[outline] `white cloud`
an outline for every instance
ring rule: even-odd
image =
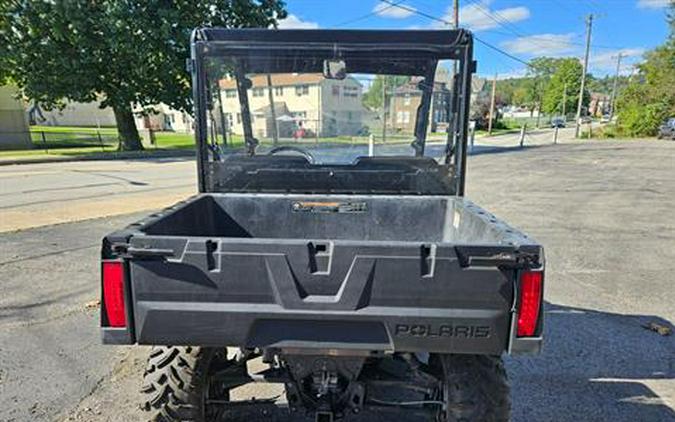
[[[638,0],[637,5],[639,8],[650,9],[657,9],[661,8],[666,7],[669,5],[670,0]]]
[[[316,29],[320,26],[315,22],[308,21],[304,21],[299,18],[295,15],[289,14],[286,18],[278,22],[278,28],[283,29]]]
[[[501,9],[491,9],[490,4],[493,0],[483,0],[478,3],[473,3],[460,8],[459,17],[460,26],[471,29],[476,32],[496,28],[502,26],[504,22],[516,23],[527,19],[531,16],[529,9],[523,6],[513,7]],[[449,22],[453,21],[452,7],[449,6],[443,19]],[[442,24],[434,26],[445,26]]]
[[[382,2],[380,2],[374,7],[373,12],[382,17],[397,19],[402,19],[407,18],[414,14],[415,8],[406,5],[406,9]]]
[[[604,52],[599,54],[591,54],[589,61],[589,65],[591,73],[601,74],[614,73],[616,68],[617,58],[620,52],[622,56],[621,74],[626,74],[632,72],[632,68],[635,63],[640,61],[646,50],[643,48],[627,48],[625,49],[613,50]]]
[[[522,37],[502,42],[501,45],[509,52],[515,54],[522,54],[534,56],[557,56],[571,53],[577,49],[572,43],[575,33],[561,34],[548,34],[541,34]]]

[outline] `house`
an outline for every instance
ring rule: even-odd
[[[134,108],[136,125],[138,130],[169,131],[183,133],[193,133],[194,118],[188,113],[183,111],[176,110],[164,104],[159,104],[145,108],[145,113],[142,113],[143,108],[139,107]]]
[[[31,114],[32,123],[50,126],[99,127],[116,127],[116,122],[113,110],[109,107],[101,108],[99,101],[85,103],[79,102],[66,102],[64,109],[46,110],[41,110],[36,106]],[[163,103],[146,108],[138,107],[133,108],[136,125],[139,131],[151,129],[155,131],[171,131],[187,133],[192,133],[193,119],[188,113],[173,109]]]
[[[30,149],[32,146],[28,123],[25,111],[23,101],[17,98],[18,90],[13,86],[6,85],[0,87],[0,149]]]
[[[87,127],[111,127],[116,125],[114,114],[111,108],[100,108],[100,102],[80,102],[68,101],[62,109],[44,110],[36,106],[37,113],[31,115],[32,124],[38,124],[48,126],[64,126]]]
[[[417,85],[423,80],[420,78],[411,78],[408,82],[394,89],[392,97],[389,101],[389,113],[391,117],[391,123],[395,132],[408,133],[414,133],[414,130],[416,122],[417,110],[421,103],[422,97],[422,92]],[[451,93],[444,82],[434,82],[432,97],[431,107],[429,115],[430,123],[427,130],[431,132],[446,131],[448,122],[448,103]]]
[[[590,101],[588,109],[588,114],[591,116],[601,117],[609,112],[611,107],[610,100],[610,96],[606,94],[596,92],[592,92],[591,95]]]
[[[252,123],[253,135],[258,138],[271,138],[275,123],[280,137],[287,137],[301,129],[305,136],[333,137],[343,135],[356,135],[363,127],[362,115],[365,110],[361,103],[362,86],[358,81],[350,77],[340,80],[325,79],[321,73],[285,73],[284,74],[258,75],[250,75],[251,87],[248,91],[248,99]],[[220,80],[220,97],[223,108],[223,116],[229,132],[239,135],[243,135],[243,128],[237,86],[234,77]],[[270,90],[273,98],[270,105]]]

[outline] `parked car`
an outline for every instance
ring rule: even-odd
[[[209,28],[195,31],[191,52],[195,108],[199,194],[105,237],[103,242],[101,327],[104,343],[153,345],[144,377],[144,420],[163,422],[223,420],[234,409],[273,405],[277,398],[245,400],[229,392],[251,382],[270,382],[283,385],[288,411],[312,416],[313,421],[330,422],[367,410],[408,413],[436,421],[507,421],[509,417],[509,389],[502,354],[538,354],[543,340],[544,251],[539,243],[464,197],[472,65],[472,33],[463,30],[411,31],[244,30]],[[351,148],[345,157],[318,149],[307,150],[296,146],[259,147],[249,120],[244,118],[246,150],[220,155],[207,136],[210,77],[223,78],[204,69],[235,69],[238,87],[252,86],[245,75],[324,71],[326,79],[345,78],[343,72],[405,75],[422,79],[420,87],[428,87],[442,59],[458,61],[457,116],[441,162],[424,151],[432,99],[431,88],[423,95],[415,123],[416,137],[407,154],[362,156],[363,150]],[[260,357],[268,369],[255,372],[246,363]],[[248,95],[239,96],[241,113],[248,111]],[[217,59],[227,64],[214,66]]]
[[[664,124],[660,126],[657,136],[658,139],[668,139],[675,140],[675,118],[669,118]]]
[[[580,118],[580,122],[583,124],[587,124],[592,123],[593,119],[589,116],[584,116]]]
[[[551,128],[565,128],[566,126],[566,122],[565,118],[561,117],[556,117],[551,120]]]

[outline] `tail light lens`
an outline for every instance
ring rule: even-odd
[[[102,266],[103,290],[104,307],[105,313],[109,327],[126,327],[126,318],[124,294],[124,269],[122,261],[103,261]]]
[[[539,271],[526,271],[521,273],[520,282],[520,293],[518,310],[517,333],[518,337],[526,337],[534,335],[537,327],[542,301],[543,272]]]

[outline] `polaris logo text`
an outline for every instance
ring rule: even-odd
[[[395,335],[402,337],[430,337],[428,338],[439,337],[466,338],[486,338],[490,337],[490,326],[450,325],[414,324],[410,325],[406,324],[397,324],[395,328]]]

